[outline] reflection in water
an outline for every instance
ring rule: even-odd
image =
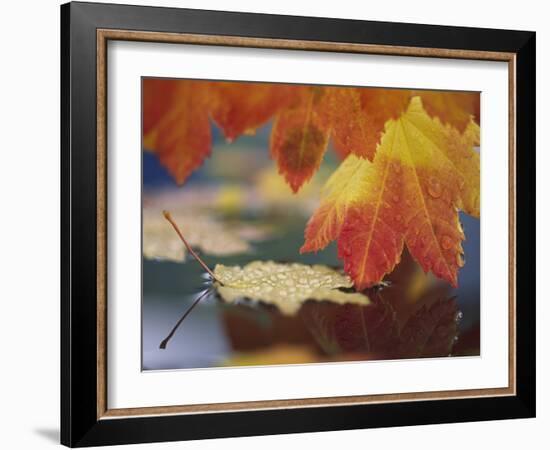
[[[454,356],[479,354],[479,313],[468,321],[475,324],[464,329],[461,308],[469,302],[461,301],[460,295],[446,284],[424,274],[408,254],[404,253],[402,260],[394,272],[386,278],[384,285],[365,290],[373,304],[366,306],[351,304],[340,305],[326,301],[306,301],[295,316],[282,315],[275,306],[243,298],[236,304],[228,304],[221,301],[197,264],[192,260],[182,264],[144,261],[143,336],[143,366],[144,370],[218,367],[223,366],[284,364],[339,361]],[[204,296],[176,330],[164,349],[158,347],[197,300],[200,295]],[[212,288],[204,295],[206,287]]]

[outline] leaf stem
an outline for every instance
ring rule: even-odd
[[[160,343],[159,348],[161,349],[165,349],[170,339],[172,338],[176,331],[183,321],[191,312],[195,307],[205,296],[211,292],[211,289],[207,289],[199,296],[197,298],[193,303],[184,313],[178,321],[164,340]]]
[[[195,252],[185,239],[178,226],[173,219],[169,211],[165,210],[164,209],[163,214],[165,218],[172,226],[182,241],[189,252],[195,259],[207,272],[211,277],[214,280],[221,284],[220,280],[218,280],[214,274],[202,259]]]

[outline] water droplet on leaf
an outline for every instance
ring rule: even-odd
[[[439,198],[442,194],[442,189],[441,184],[436,178],[432,177],[430,180],[428,187],[428,193],[434,198]]]
[[[453,243],[450,237],[446,236],[443,236],[441,240],[441,247],[442,245],[443,249],[448,250],[452,247]]]

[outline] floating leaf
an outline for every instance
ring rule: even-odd
[[[415,288],[409,293],[410,282],[416,283],[418,273],[412,260],[405,254],[405,266],[391,275],[394,283],[368,290],[369,295],[354,291],[349,277],[327,266],[255,261],[243,267],[218,265],[212,272],[190,246],[170,213],[164,210],[164,216],[188,250],[213,279],[213,286],[199,295],[160,344],[163,349],[194,307],[215,288],[232,318],[226,325],[233,323],[228,332],[234,345],[244,352],[265,347],[274,339],[284,345],[279,350],[268,354],[263,351],[245,354],[226,363],[248,365],[298,363],[311,357],[311,361],[330,360],[338,354],[338,359],[356,360],[448,355],[458,335],[458,322],[460,315],[453,300],[438,300],[446,293],[438,288],[450,289],[446,284],[425,279],[420,289]],[[260,308],[251,309],[240,304],[243,299],[263,304]],[[396,294],[401,300],[388,302],[385,297],[392,294]],[[247,311],[262,312],[261,316],[247,316]],[[297,343],[304,351],[295,352]],[[294,328],[299,322],[306,326]]]
[[[206,215],[194,212],[194,214],[176,213],[174,215],[176,220],[186,232],[187,238],[190,244],[200,249],[205,253],[212,255],[222,256],[250,252],[252,248],[249,242],[239,234],[239,225],[234,225],[230,227],[214,220]],[[163,217],[161,211],[144,211],[143,220],[143,255],[149,259],[162,259],[179,262],[184,261],[186,256],[186,250],[170,225]],[[259,233],[256,237],[261,238]]]
[[[366,295],[356,292],[348,292],[340,289],[352,288],[352,283],[348,276],[342,274],[326,266],[318,265],[311,266],[297,263],[283,264],[270,261],[255,261],[243,267],[235,266],[230,267],[218,264],[213,271],[218,282],[216,284],[218,292],[224,301],[232,303],[244,298],[276,305],[282,313],[288,315],[294,315],[307,300],[321,301],[325,300],[340,304],[351,303],[362,305],[367,305],[371,302]]]

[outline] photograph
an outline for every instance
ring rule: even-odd
[[[141,77],[142,105],[142,234],[141,365],[143,371],[351,362],[425,358],[477,357],[480,350],[480,92],[405,89],[385,87],[290,84],[246,81]]]

